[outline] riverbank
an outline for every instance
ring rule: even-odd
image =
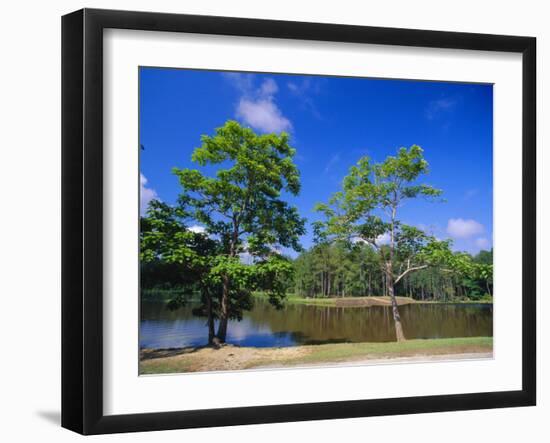
[[[284,299],[284,303],[293,304],[302,304],[316,306],[339,307],[358,307],[381,306],[391,306],[391,298],[387,296],[337,297],[299,297],[289,293]],[[493,304],[492,300],[483,299],[481,300],[452,300],[448,301],[416,300],[410,297],[396,296],[398,306],[410,304]],[[142,289],[141,301],[152,302],[167,302],[180,292],[176,290]],[[267,294],[259,292],[254,292],[252,297],[266,300],[269,298]],[[200,302],[198,295],[197,298],[189,299],[188,302]]]
[[[323,365],[360,364],[387,362],[418,361],[438,359],[443,360],[461,358],[488,358],[492,357],[493,337],[468,337],[460,338],[416,340],[408,340],[404,342],[364,343],[349,343],[297,346],[282,348],[258,348],[227,345],[218,350],[207,347],[156,350],[143,348],[140,353],[140,374],[161,374],[194,372],[239,370],[256,368],[281,367],[302,367]]]
[[[359,307],[382,306],[391,306],[391,298],[387,296],[344,297],[311,298],[299,297],[292,295],[288,295],[285,299],[284,303],[295,304],[301,304],[317,306],[340,307]],[[492,304],[492,301],[475,301],[469,300],[444,302],[440,301],[426,301],[416,300],[410,297],[397,296],[396,299],[398,306],[413,304],[441,304],[445,303],[464,304]],[[258,298],[267,298],[267,296],[261,293],[255,293],[254,296]]]

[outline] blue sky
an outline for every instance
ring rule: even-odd
[[[394,154],[399,147],[416,144],[422,147],[431,171],[422,181],[444,190],[445,203],[432,203],[421,200],[410,200],[400,210],[402,221],[425,229],[440,238],[453,238],[455,250],[464,250],[472,253],[492,247],[492,201],[493,91],[491,85],[402,80],[330,77],[278,74],[226,73],[222,72],[141,67],[140,72],[140,143],[146,148],[140,151],[141,193],[142,210],[152,197],[173,204],[180,190],[176,177],[171,174],[172,167],[197,167],[190,160],[193,149],[199,145],[201,134],[211,134],[228,119],[235,119],[259,132],[286,131],[291,134],[291,145],[297,149],[296,162],[301,172],[302,190],[300,196],[290,199],[308,221],[308,232],[301,240],[304,247],[312,245],[312,232],[309,223],[320,217],[312,210],[316,202],[325,202],[339,187],[349,168],[362,156],[367,155],[377,161]]]

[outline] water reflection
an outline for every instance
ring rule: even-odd
[[[391,311],[388,307],[343,308],[289,304],[279,311],[275,309],[268,303],[260,300],[256,302],[252,311],[246,312],[241,322],[229,322],[227,342],[242,346],[267,347],[284,347],[302,344],[316,344],[346,342],[382,342],[395,340],[395,335]],[[492,305],[474,304],[419,304],[402,306],[400,310],[405,334],[408,338],[437,338],[479,336],[492,336]],[[206,345],[207,331],[205,321],[192,315],[192,306],[183,307],[176,311],[169,311],[163,303],[151,302],[143,302],[141,306],[140,344],[141,348],[164,348]]]

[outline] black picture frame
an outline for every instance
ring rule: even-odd
[[[62,20],[62,426],[83,434],[96,434],[311,420],[525,406],[536,405],[536,94],[536,38],[525,37],[371,27],[173,14],[83,9],[64,16]],[[102,272],[103,260],[103,149],[102,145],[103,131],[103,30],[108,28],[324,41],[507,52],[522,54],[523,73],[522,122],[523,189],[522,306],[522,390],[493,392],[299,404],[290,404],[106,416],[103,412]]]

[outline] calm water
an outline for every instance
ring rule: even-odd
[[[391,309],[386,307],[340,308],[289,304],[282,310],[278,311],[266,301],[256,301],[253,311],[245,312],[242,322],[229,322],[227,342],[235,345],[261,347],[283,347],[304,344],[314,344],[348,342],[374,342],[395,341],[395,336]],[[399,307],[406,338],[437,338],[479,336],[492,336],[492,305],[476,304],[419,304]],[[140,342],[141,348],[163,348],[205,345],[207,341],[207,329],[205,319],[194,317],[191,312],[192,306],[183,307],[176,311],[169,311],[164,303],[156,302],[143,302],[141,306]]]

